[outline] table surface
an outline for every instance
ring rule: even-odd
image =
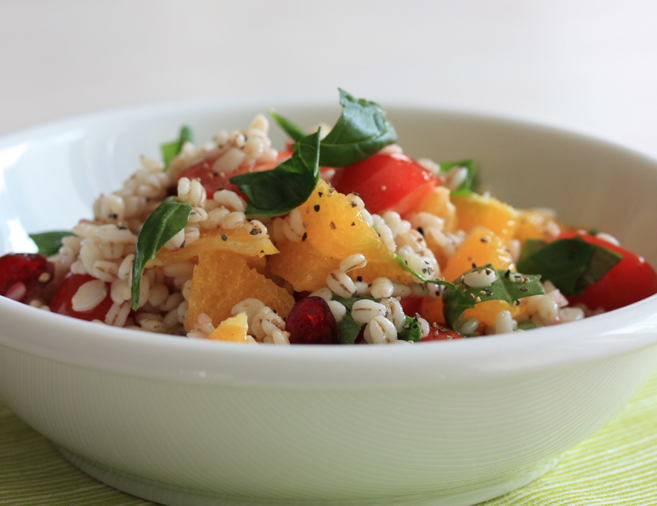
[[[657,154],[657,36],[657,4],[651,0],[533,0],[450,1],[334,0],[328,2],[295,0],[222,2],[214,0],[114,0],[110,2],[85,2],[81,0],[0,0],[0,135],[48,121],[111,108],[206,97],[276,94],[337,98],[336,87],[379,102],[404,100],[503,112],[593,133]],[[601,499],[611,483],[595,476],[565,484],[568,473],[586,458],[600,467],[589,467],[602,476],[632,477],[633,466],[653,475],[657,474],[657,394],[654,387],[614,424],[632,422],[633,443],[623,440],[612,424],[608,440],[619,444],[595,452],[596,439],[573,451],[566,462],[542,481],[539,488],[504,500],[504,504],[590,504]],[[5,474],[0,469],[0,484],[20,470],[29,473],[9,487],[0,485],[0,504],[110,504],[143,504],[106,489],[64,464],[51,446],[0,405],[0,448]],[[656,501],[657,487],[649,478],[646,482],[619,481],[643,489]],[[57,494],[48,485],[59,480],[73,484],[73,492]],[[571,495],[566,499],[549,499],[551,487],[565,488]],[[35,467],[29,455],[37,455],[50,465]],[[96,490],[96,501],[89,501],[83,490]],[[626,504],[644,504],[635,495]],[[613,504],[625,504],[616,495]]]

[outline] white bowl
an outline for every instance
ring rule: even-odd
[[[522,333],[409,346],[335,346],[249,347],[120,330],[51,314],[0,297],[0,397],[25,421],[56,444],[67,459],[86,472],[115,487],[164,504],[472,504],[520,487],[549,470],[563,453],[604,426],[625,405],[654,370],[657,359],[657,297],[584,321]],[[656,264],[657,246],[652,234],[657,227],[657,160],[594,138],[509,118],[418,107],[386,107],[407,154],[439,160],[474,158],[482,165],[482,177],[492,193],[517,206],[551,206],[564,220],[605,230]],[[87,215],[95,195],[115,189],[136,167],[139,154],[157,155],[160,142],[174,138],[181,123],[194,124],[199,139],[208,139],[217,129],[247,125],[254,114],[272,107],[306,125],[338,117],[338,105],[247,99],[239,101],[218,100],[158,106],[88,116],[25,131],[0,140],[0,253],[27,249],[26,232],[68,228]]]

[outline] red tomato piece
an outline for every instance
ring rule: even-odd
[[[435,341],[440,340],[445,340],[460,339],[464,337],[459,333],[441,324],[436,325],[438,326],[432,326],[428,336],[421,339],[421,342]]]
[[[191,166],[187,168],[179,175],[178,179],[185,177],[192,179],[198,179],[204,187],[209,198],[212,198],[215,192],[221,189],[230,190],[242,195],[238,187],[230,182],[230,178],[249,172],[256,172],[270,170],[274,169],[280,161],[291,156],[291,153],[285,152],[279,152],[277,160],[271,162],[259,164],[254,167],[245,167],[227,174],[214,170],[213,165],[216,161],[216,158],[208,159]]]
[[[411,210],[415,202],[436,185],[440,183],[440,179],[435,176],[412,159],[402,154],[375,154],[362,161],[340,169],[331,181],[336,190],[344,194],[357,193],[364,202],[367,209],[370,213],[378,214],[386,210],[394,210],[403,215]]]
[[[41,294],[54,278],[54,264],[48,261],[46,255],[36,254],[14,253],[0,257],[0,295],[22,302],[27,302],[32,298]]]
[[[78,274],[70,273],[65,276],[52,299],[50,304],[50,308],[52,312],[69,316],[79,319],[90,321],[97,319],[104,320],[113,303],[108,287],[106,298],[95,307],[89,311],[81,312],[74,311],[72,305],[72,300],[78,289],[82,284],[97,279],[87,274]]]
[[[423,302],[425,298],[417,296],[410,296],[401,299],[400,302],[405,314],[413,317],[416,313],[420,313]]]
[[[573,232],[567,232],[559,235],[558,239],[564,239],[579,236],[587,242],[605,247],[612,251],[622,254],[624,258],[608,271],[600,280],[586,288],[583,294],[579,297],[566,296],[571,304],[581,303],[593,310],[602,308],[608,311],[626,306],[657,293],[657,275],[652,267],[641,257],[621,247],[617,246],[595,236]]]

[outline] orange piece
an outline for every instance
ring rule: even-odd
[[[480,266],[490,264],[497,269],[508,269],[515,270],[515,266],[509,252],[501,238],[485,227],[479,227],[474,229],[449,260],[446,268],[442,273],[446,280],[454,282],[465,272],[473,268],[473,264]],[[506,301],[498,300],[492,300],[479,303],[472,309],[464,311],[463,318],[476,318],[481,323],[488,326],[494,326],[499,312],[505,310],[509,310],[514,318],[519,312],[519,307],[509,305]]]
[[[396,259],[396,255],[387,248],[375,230],[367,223],[358,209],[352,206],[346,196],[337,192],[327,183],[321,180],[316,189],[306,203],[299,207],[302,213],[306,234],[305,240],[293,242],[285,238],[276,244],[280,254],[269,257],[269,266],[272,273],[288,281],[296,291],[312,291],[326,285],[326,277],[330,271],[338,269],[341,261],[352,254],[362,253],[368,261],[367,267],[352,272],[351,277],[362,276],[363,281],[370,282],[379,277],[385,276],[392,280],[408,283],[415,280],[414,276],[404,269]]]
[[[436,186],[422,197],[414,207],[409,212],[414,213],[426,212],[442,218],[445,222],[444,227],[444,232],[452,232],[456,227],[456,209],[450,199],[450,190],[443,186]]]
[[[564,225],[560,223],[548,212],[536,209],[522,210],[519,216],[517,229],[515,238],[519,240],[522,244],[528,239],[534,239],[550,241],[554,239],[562,229],[568,229]]]
[[[161,266],[189,260],[204,252],[217,250],[230,251],[254,257],[261,257],[274,254],[278,252],[267,233],[250,234],[253,227],[247,223],[236,229],[230,230],[221,228],[202,230],[200,238],[187,246],[176,250],[170,250],[163,248],[159,251],[154,259],[147,263],[147,267]]]
[[[289,292],[261,274],[256,270],[249,267],[246,257],[235,252],[224,250],[202,251],[194,270],[189,305],[189,312],[184,325],[189,329],[193,327],[200,313],[207,313],[211,318],[213,323],[216,327],[223,321],[231,316],[231,310],[234,305],[247,298],[257,298],[284,317],[288,314],[294,304],[294,299]]]
[[[248,321],[246,313],[242,312],[237,315],[238,316],[228,318],[220,323],[218,327],[208,336],[208,339],[234,342],[241,343],[246,343],[250,342],[247,338],[248,332]]]
[[[451,200],[456,208],[457,222],[458,228],[468,232],[478,226],[483,226],[488,228],[501,238],[505,242],[514,238],[518,223],[518,211],[514,208],[496,199],[478,194],[472,194],[468,196],[452,196]]]

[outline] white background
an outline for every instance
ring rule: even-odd
[[[384,104],[386,99],[419,101],[509,113],[603,135],[657,154],[657,1],[526,0],[353,1],[177,0],[0,0],[0,134],[59,118],[106,109],[173,100],[231,95],[296,94],[337,98],[337,87]]]

